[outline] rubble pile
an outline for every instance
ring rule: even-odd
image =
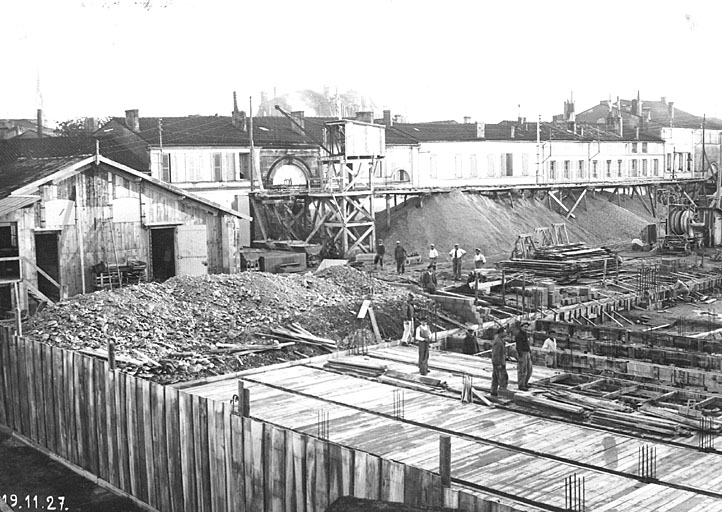
[[[352,268],[334,266],[318,274],[284,274],[248,273],[194,277],[175,277],[163,283],[148,283],[74,297],[50,307],[31,318],[23,328],[27,337],[61,347],[106,357],[108,341],[114,342],[118,366],[139,376],[163,383],[185,381],[325,353],[317,347],[300,343],[282,347],[270,333],[273,327],[296,323],[317,336],[340,341],[357,329],[365,327],[369,320],[356,320],[356,314],[364,298],[373,293],[373,303],[380,329],[385,337],[398,338],[402,331],[401,309],[408,292],[404,289],[391,286]]]

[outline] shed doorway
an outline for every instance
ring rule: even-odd
[[[36,261],[37,266],[49,276],[57,283],[60,283],[59,254],[58,243],[59,233],[54,231],[46,233],[35,233]],[[58,287],[50,281],[42,274],[38,271],[38,288],[40,292],[53,301],[58,301],[60,298],[60,291]]]
[[[150,233],[151,259],[151,273],[153,281],[164,281],[176,275],[175,235],[176,227],[169,227],[167,228],[152,228]]]

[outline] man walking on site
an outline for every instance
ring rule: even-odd
[[[475,269],[479,269],[483,267],[483,266],[486,262],[486,260],[485,256],[481,253],[481,249],[476,247],[475,251],[474,260],[474,267]]]
[[[419,325],[416,330],[415,338],[418,344],[418,363],[420,375],[426,375],[428,372],[429,346],[431,337],[431,331],[427,324],[426,319],[422,318]]]
[[[397,241],[394,253],[395,258],[397,266],[397,273],[400,274],[405,272],[405,264],[407,253],[404,247],[402,246],[400,241]]]
[[[413,295],[409,293],[407,301],[404,308],[404,330],[401,341],[401,345],[408,345],[412,340],[414,332],[414,320],[415,310],[413,302]]]
[[[503,337],[504,333],[504,327],[502,326],[496,332],[493,339],[491,351],[492,370],[491,393],[492,396],[498,396],[498,389],[506,390],[508,383],[508,374],[506,370],[506,344]]]
[[[529,325],[528,321],[516,326],[515,342],[518,362],[517,367],[518,377],[517,382],[519,391],[528,391],[528,383],[533,371],[530,346],[528,340],[528,335],[523,329]]]
[[[448,253],[452,259],[452,265],[454,277],[455,282],[461,280],[461,267],[462,259],[466,251],[463,249],[459,248],[459,244],[454,244],[454,248]]]
[[[376,254],[374,258],[374,264],[375,268],[379,263],[383,270],[384,264],[385,246],[383,240],[379,240],[377,246],[376,250]]]

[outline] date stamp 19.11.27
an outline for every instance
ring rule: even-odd
[[[46,496],[26,494],[22,495],[12,494],[1,494],[0,498],[15,511],[23,510],[34,511],[68,511],[65,496]]]

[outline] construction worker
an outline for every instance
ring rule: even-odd
[[[547,367],[554,368],[556,367],[557,351],[557,342],[554,336],[554,331],[550,331],[548,336],[543,343],[542,350],[545,354],[545,363]]]
[[[429,264],[427,268],[434,271],[435,272],[437,268],[438,252],[433,243],[431,245],[430,243],[429,254]]]
[[[481,249],[476,247],[475,251],[474,260],[474,267],[475,269],[479,269],[483,267],[483,266],[486,262],[486,260],[485,256],[481,253]]]
[[[459,281],[461,278],[461,273],[462,259],[466,252],[464,249],[459,248],[459,244],[454,244],[454,248],[448,253],[452,259],[452,267],[455,281]]]
[[[420,284],[423,290],[428,293],[435,293],[437,286],[437,281],[436,274],[433,270],[427,269],[422,272],[420,280]]]
[[[491,353],[492,369],[491,396],[498,396],[498,389],[506,390],[508,383],[508,374],[506,370],[506,360],[507,356],[505,339],[503,338],[505,330],[501,325],[497,330],[493,339]]]
[[[529,325],[528,321],[516,325],[515,342],[518,362],[517,367],[517,372],[518,376],[517,381],[518,389],[524,391],[528,391],[528,383],[533,371],[531,356],[531,351],[527,334],[523,329]]]
[[[414,331],[414,320],[415,310],[413,302],[413,295],[409,294],[405,305],[404,312],[404,332],[402,336],[401,343],[403,345],[408,345],[412,340],[413,335]]]
[[[404,247],[402,246],[400,241],[397,241],[394,253],[395,258],[397,266],[397,274],[405,273],[405,265],[407,253]]]
[[[416,330],[415,338],[418,345],[418,363],[420,375],[426,375],[428,372],[429,346],[431,338],[431,332],[428,326],[425,318],[422,318],[419,325]]]
[[[379,240],[377,246],[376,250],[376,254],[374,258],[374,264],[375,268],[379,263],[383,270],[384,265],[384,261],[383,261],[385,253],[385,248],[383,240]]]
[[[477,351],[477,346],[476,337],[474,329],[469,328],[463,341],[463,353],[469,355],[474,355]]]

